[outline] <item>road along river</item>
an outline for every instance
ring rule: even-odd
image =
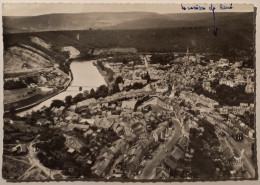
[[[50,106],[53,100],[57,99],[62,100],[64,100],[66,96],[71,95],[71,96],[75,96],[79,93],[85,91],[83,90],[88,90],[95,89],[101,85],[107,84],[106,83],[103,77],[99,72],[96,66],[92,65],[95,60],[83,61],[73,60],[75,61],[72,61],[70,66],[73,77],[73,80],[69,87],[64,91],[39,104],[27,110],[20,112],[15,115],[20,116],[24,116],[28,113],[31,113],[32,111],[36,111],[40,109],[44,106]],[[82,87],[82,91],[79,91],[79,87]]]

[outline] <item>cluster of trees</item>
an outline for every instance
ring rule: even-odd
[[[106,59],[109,61],[115,63],[123,62],[124,66],[125,65],[129,64],[129,62],[133,61],[138,64],[139,62],[140,64],[141,60],[139,56],[139,55],[132,54],[130,55],[123,55],[115,56],[109,59]]]
[[[83,156],[89,153],[91,158],[92,164],[90,165],[83,161],[77,159],[74,155],[67,152],[68,149],[65,144],[66,139],[63,134],[59,129],[50,128],[46,127],[42,127],[40,134],[38,138],[40,142],[35,143],[35,147],[39,151],[37,156],[42,164],[47,167],[51,169],[55,169],[62,170],[64,174],[70,176],[75,177],[79,177],[83,175],[85,177],[94,177],[91,171],[91,167],[95,164],[96,156],[99,154],[92,154],[90,148],[96,147],[95,142],[92,142],[94,138],[84,138],[82,134],[83,134],[82,130],[74,129],[74,132],[70,133],[83,140],[85,144],[80,151],[75,151],[78,156]],[[104,146],[110,147],[113,142],[119,138],[117,134],[111,129],[109,129],[105,132],[101,131],[102,135],[101,134],[99,140],[102,144],[102,146],[98,146],[99,150]],[[62,103],[55,100],[53,106],[61,106]],[[40,117],[36,112],[34,115],[35,121]],[[98,128],[95,126],[91,126],[91,130],[97,131]]]
[[[242,121],[248,125],[251,129],[255,129],[255,114],[251,114],[249,111],[245,111],[245,114],[240,116],[239,116]]]
[[[101,70],[106,72],[107,74],[107,78],[109,82],[113,81],[114,80],[113,76],[114,74],[113,70],[104,66],[101,60],[97,60],[97,65]]]
[[[114,93],[120,92],[119,84],[122,83],[124,83],[124,81],[122,77],[120,76],[118,76],[115,81],[115,82],[112,86],[112,93],[111,91],[112,95]]]
[[[19,81],[9,80],[4,82],[4,90],[12,90],[16,89],[25,88],[28,86],[26,85],[33,84],[31,83],[37,84],[38,80],[36,79],[39,77],[35,76],[29,76],[31,77],[19,78]]]
[[[198,125],[204,128],[203,134],[201,135],[200,136],[200,131],[195,128],[191,128],[190,131],[190,141],[191,141],[190,145],[194,150],[194,154],[191,162],[192,174],[194,178],[214,178],[215,176],[215,171],[217,167],[221,169],[223,169],[223,168],[222,164],[217,161],[213,161],[211,157],[212,151],[211,152],[212,147],[219,147],[220,145],[217,135],[216,135],[214,126],[205,120],[199,120]],[[228,172],[223,175],[228,178],[230,174],[229,175],[228,170],[232,170],[227,168],[226,167],[226,172]],[[218,153],[219,156],[222,153]]]
[[[71,60],[66,60],[66,61],[65,63],[62,59],[62,61],[58,61],[59,67],[64,73],[69,74],[70,70],[70,68]]]
[[[96,91],[93,92],[93,96],[96,98],[102,97],[106,97],[109,93],[110,95],[108,86],[104,85],[102,85],[98,87]]]
[[[233,21],[221,27],[221,31],[219,33],[217,39],[214,39],[211,31],[209,31],[209,26],[203,26],[195,28],[193,27],[183,27],[173,28],[125,30],[89,30],[77,31],[80,35],[80,43],[75,36],[75,31],[57,31],[14,34],[4,34],[4,47],[6,48],[11,45],[20,44],[25,44],[41,50],[50,56],[56,61],[65,61],[66,56],[64,56],[66,52],[61,52],[61,48],[69,45],[75,47],[80,51],[82,56],[86,55],[88,58],[89,52],[92,48],[130,47],[132,47],[142,52],[170,52],[175,51],[186,52],[188,44],[190,49],[193,52],[201,52],[222,53],[227,57],[249,56],[253,59],[254,51],[254,32],[253,15],[243,15],[243,20],[236,21]],[[52,43],[52,48],[51,51],[29,41],[31,36],[39,37],[48,43]],[[246,51],[244,52],[237,52],[239,51]]]
[[[100,150],[104,148],[104,146],[108,147],[112,146],[112,143],[120,138],[116,132],[111,128],[110,128],[105,131],[103,130],[102,129],[101,134],[97,137],[99,138],[95,138],[92,136],[87,136],[84,141],[88,146],[90,148],[98,147]],[[96,142],[92,142],[93,139],[98,139],[101,143],[103,145],[97,146],[96,147]],[[95,131],[97,131],[98,127],[92,126],[91,125],[91,129]]]
[[[141,78],[148,81],[146,82],[149,83],[151,82],[151,79],[149,74],[148,72],[145,74],[146,75]]]
[[[84,177],[94,177],[91,171],[91,167],[95,164],[96,160],[96,158],[101,150],[104,149],[104,146],[109,147],[111,147],[114,141],[119,139],[119,136],[114,132],[112,128],[107,129],[109,130],[103,130],[102,128],[100,134],[96,137],[89,135],[87,137],[83,137],[83,131],[79,129],[74,129],[72,134],[77,138],[79,138],[84,144],[80,150],[81,151],[74,151],[77,153],[73,156],[71,155],[67,155],[64,159],[65,162],[62,167],[63,173],[70,176],[74,176],[78,177],[82,175],[84,175]],[[77,156],[81,156],[90,155],[91,160],[93,164],[87,164],[86,162],[79,160],[75,158],[75,155]],[[90,130],[97,131],[99,128],[95,126],[90,126]],[[97,147],[97,152],[93,153],[90,148],[94,148]],[[97,139],[100,144],[101,145],[96,145],[96,141]],[[73,171],[69,170],[69,168],[73,168]]]
[[[92,88],[89,92],[87,91],[83,92],[85,93],[80,93],[75,96],[76,97],[69,96],[65,97],[65,102],[64,102],[60,100],[53,100],[51,107],[55,106],[56,107],[64,106],[69,105],[75,104],[81,101],[92,98],[99,99],[97,98],[103,97],[103,98],[109,95],[111,95],[117,92],[119,92],[119,88],[117,84],[114,84],[112,90],[109,90],[108,86],[104,85],[99,86],[96,90],[96,91]]]
[[[114,93],[114,92],[109,90],[108,86],[104,85],[102,85],[98,87],[96,91],[92,88],[88,93],[88,91],[84,91],[84,93],[80,93],[73,97],[70,95],[69,95],[65,97],[65,101],[59,100],[53,100],[50,107],[56,107],[58,108],[62,106],[67,106],[78,103],[79,102],[88,99],[92,98],[96,98],[97,99],[101,97],[105,97]]]
[[[38,142],[35,146],[39,151],[37,155],[38,158],[43,165],[51,169],[57,169],[62,170],[64,174],[73,177],[79,177],[83,175],[85,177],[91,177],[93,176],[91,172],[91,165],[87,164],[86,162],[78,161],[75,156],[72,155],[67,152],[68,149],[65,144],[66,139],[61,132],[57,129],[43,129],[39,137],[40,142]],[[90,147],[84,146],[86,147],[82,147],[81,151],[78,152],[78,155],[83,155],[90,151]],[[95,156],[91,156],[91,160],[95,161]]]
[[[141,89],[146,86],[142,83],[136,82],[132,85],[127,86],[124,88],[127,92],[128,91],[132,89],[136,90],[137,89]]]
[[[96,92],[93,88],[89,91],[84,91],[84,93],[80,93],[73,97],[70,95],[69,95],[65,97],[65,101],[59,100],[53,100],[50,106],[49,110],[54,107],[61,108],[59,107],[63,106],[67,107],[73,104],[75,104],[81,101],[92,98],[99,99],[97,98],[104,97],[108,96],[121,91],[120,90],[118,84],[124,82],[122,77],[120,76],[118,76],[115,81],[116,82],[112,85],[112,89],[109,89],[108,86],[104,85],[99,86],[96,90]],[[129,90],[132,88],[136,89],[142,87],[143,87],[143,85],[137,83],[130,87],[129,86]],[[15,112],[14,110],[13,112]]]
[[[63,162],[62,161],[63,159],[61,155],[57,155],[58,152],[62,152],[62,151],[65,147],[65,142],[66,140],[62,133],[55,129],[51,129],[50,128],[46,129],[43,129],[38,139],[41,141],[35,144],[35,146],[36,148],[40,150],[40,151],[37,155],[38,158],[43,165],[49,168],[54,169],[61,169],[62,167]]]
[[[118,84],[120,83],[124,83],[124,81],[122,77],[120,76],[118,76],[115,81],[115,82],[112,87],[112,93],[116,93],[121,91],[120,90]],[[128,91],[132,89],[139,89],[143,88],[146,84],[141,83],[137,82],[136,82],[132,85],[131,85],[124,87],[124,90]],[[149,73],[147,71],[147,74],[143,77],[141,78],[147,80],[148,83],[152,81],[151,80]]]
[[[50,106],[50,108],[57,107],[55,108],[60,108],[61,106],[65,106],[65,104],[62,100],[56,99],[57,100],[53,100]]]
[[[122,77],[123,76],[118,76],[115,81],[115,84],[119,85],[117,84],[121,83],[124,83],[124,81]]]
[[[88,97],[88,98],[86,97],[81,93],[78,94],[72,99],[73,100],[67,103],[74,104],[75,104],[86,99],[91,98],[92,98],[91,94],[92,94],[93,91],[94,93],[94,89],[92,92],[92,88],[91,91],[89,92],[91,92],[89,96]],[[65,99],[65,100],[68,99],[68,95]]]
[[[241,104],[239,103],[254,103],[254,95],[252,94],[245,93],[245,86],[243,85],[239,85],[232,88],[224,84],[219,84],[215,86],[216,93],[211,93],[203,89],[202,85],[200,84],[198,84],[194,86],[194,92],[195,92],[200,95],[201,94],[203,94],[205,96],[215,100],[221,105],[237,106]]]
[[[172,124],[174,124],[172,120],[169,116],[170,115],[164,114],[153,114],[150,118],[150,119],[147,123],[146,122],[148,131],[151,131],[156,129],[160,123],[165,122],[163,121],[167,121],[170,127],[174,125]],[[148,110],[151,110],[151,107],[148,107]]]
[[[42,115],[42,112],[38,110],[39,111],[34,112],[34,110],[31,114],[27,114],[25,117],[25,118],[22,117],[19,119],[25,119],[26,123],[33,126],[34,125],[36,124],[37,120],[39,120],[41,118],[48,120],[51,123],[49,124],[53,124],[54,122],[53,117],[51,115],[50,109],[52,108],[52,107],[50,108],[45,111],[45,115]],[[47,126],[49,125],[44,125]]]
[[[71,105],[73,101],[73,99],[71,95],[67,96],[65,98],[65,104]]]
[[[30,125],[35,125],[37,121],[40,117],[41,116],[36,115],[38,114],[33,113],[32,114],[27,116],[26,119],[26,123]]]
[[[27,85],[21,81],[7,80],[9,81],[5,81],[4,84],[4,90],[12,90],[16,89],[25,88],[27,87]]]
[[[27,77],[24,79],[25,83],[29,85],[30,84],[35,83],[33,84],[37,84],[38,80],[37,82],[38,77],[36,76],[30,76],[32,77]]]
[[[203,132],[202,139],[204,139],[208,144],[209,142],[209,144],[211,148],[215,146],[220,146],[220,144],[218,138],[218,137],[215,132],[215,128],[211,123],[204,119],[198,121],[201,121],[201,125],[203,125],[204,129],[204,134]]]
[[[168,53],[166,54],[153,54],[150,59],[151,60],[150,63],[153,64],[157,64],[166,65],[170,63],[174,58],[174,56],[172,54]]]
[[[108,86],[104,85],[99,86],[96,91],[92,88],[89,93],[87,91],[82,94],[82,93],[77,94],[73,99],[72,96],[67,96],[65,99],[65,103],[59,100],[55,100],[54,104],[59,106],[57,107],[64,106],[66,105],[64,104],[72,105],[70,104],[75,104],[86,99],[94,98],[99,99],[97,98],[104,97],[120,92],[119,85],[117,84],[122,83],[124,83],[123,77],[119,76],[115,79],[115,83],[112,85],[112,89],[109,89]],[[137,82],[132,85],[125,87],[125,90],[128,91],[132,89],[139,89],[144,87],[145,86],[143,83],[139,83]],[[145,78],[149,80],[150,78],[148,73],[145,77]]]
[[[255,66],[255,59],[251,58],[249,59],[248,59],[244,61],[243,62],[241,67],[243,67],[252,68],[252,70]]]
[[[136,111],[138,106],[139,106],[146,101],[150,99],[150,97],[148,96],[146,96],[142,98],[137,101],[135,105],[134,111]]]

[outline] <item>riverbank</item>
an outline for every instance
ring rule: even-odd
[[[102,85],[106,85],[106,82],[96,66],[93,65],[93,60],[78,61],[76,58],[75,60],[71,61],[69,76],[70,74],[70,81],[67,80],[66,85],[66,87],[58,92],[57,92],[51,96],[46,97],[41,101],[35,100],[37,101],[32,102],[31,106],[28,105],[23,107],[24,108],[19,108],[19,110],[16,115],[22,117],[34,111],[40,110],[43,106],[49,107],[54,99],[64,100],[67,96],[71,95],[73,97],[77,95],[78,93],[82,93],[85,89],[89,91],[93,88],[95,90]],[[79,87],[83,87],[82,91],[79,91]]]
[[[21,112],[29,109],[40,104],[45,101],[63,92],[67,90],[67,89],[71,84],[73,81],[73,74],[70,68],[69,70],[69,76],[70,80],[63,89],[58,91],[45,96],[35,101],[35,102],[25,106],[15,108],[15,113],[19,113]],[[8,113],[10,111],[8,110],[4,110],[4,114]],[[32,99],[28,98],[30,99],[26,100],[27,101],[32,101]],[[14,102],[18,104],[19,102],[20,101],[16,102]]]
[[[96,61],[92,63],[94,64],[92,65],[96,66],[99,72],[103,77],[109,88],[112,88],[113,82],[114,81],[109,81],[109,76],[107,72],[102,70],[100,66],[98,65]]]
[[[75,96],[79,93],[82,93],[79,91],[79,87],[83,87],[83,90],[87,90],[89,91],[93,88],[95,90],[102,85],[108,85],[110,88],[113,81],[109,80],[108,76],[105,71],[103,71],[95,65],[94,66],[95,60],[84,60],[72,59],[68,59],[66,64],[70,64],[68,71],[69,79],[64,83],[64,87],[56,92],[55,92],[43,97],[35,97],[29,102],[21,102],[21,107],[16,105],[17,109],[16,110],[16,115],[23,116],[34,111],[40,110],[44,106],[49,107],[54,99],[64,100],[66,96],[70,95]],[[8,109],[6,109],[5,113],[8,113]],[[111,78],[111,72],[110,74],[110,80]]]

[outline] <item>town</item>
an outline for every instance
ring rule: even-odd
[[[8,116],[4,116],[4,131],[3,178],[11,180],[27,180],[86,179],[115,180],[122,179],[136,181],[151,179],[158,180],[199,180],[248,179],[256,177],[255,104],[255,72],[242,61],[231,61],[227,58],[211,59],[210,53],[191,53],[187,46],[187,52],[159,53],[139,53],[131,48],[125,50],[121,49],[124,55],[114,55],[106,58],[98,59],[93,63],[104,77],[108,76],[107,85],[102,85],[96,89],[80,91],[76,96],[68,96],[63,100],[53,100],[51,105],[43,107],[39,110],[23,117],[18,116],[10,109]],[[41,72],[38,76],[40,84],[51,85],[57,83],[50,80],[51,72]],[[65,75],[61,72],[56,74]]]

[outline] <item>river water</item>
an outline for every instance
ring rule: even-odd
[[[27,114],[27,113],[31,113],[32,111],[36,111],[40,109],[44,106],[49,106],[53,102],[51,101],[57,99],[61,100],[64,100],[66,96],[70,95],[75,96],[79,93],[85,91],[83,90],[88,90],[95,89],[101,85],[107,84],[106,83],[103,77],[99,72],[96,66],[92,65],[95,60],[87,61],[79,61],[75,60],[70,64],[71,71],[73,75],[73,80],[69,87],[68,87],[66,91],[62,92],[43,102],[27,110],[17,113],[18,116],[23,116]],[[78,91],[80,86],[82,87],[82,91]]]

